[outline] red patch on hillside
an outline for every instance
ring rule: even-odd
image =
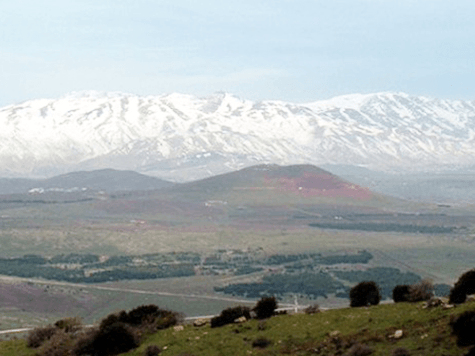
[[[299,177],[293,177],[265,178],[266,183],[270,185],[275,185],[276,183],[281,190],[287,192],[292,192],[307,197],[347,197],[362,200],[366,200],[371,199],[372,193],[367,189],[351,183],[343,181],[337,177],[330,174],[320,174],[304,173]]]

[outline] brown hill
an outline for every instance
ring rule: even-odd
[[[368,189],[346,181],[320,168],[310,165],[295,165],[289,166],[267,165],[259,165],[250,167],[234,172],[220,175],[189,183],[174,186],[161,192],[168,196],[181,200],[195,201],[200,200],[221,200],[227,203],[278,205],[289,203],[301,203],[310,204],[322,201],[329,201],[335,198],[341,201],[347,199],[353,202],[370,200],[376,196]]]

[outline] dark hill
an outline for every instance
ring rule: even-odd
[[[86,188],[90,190],[111,192],[118,191],[147,190],[160,189],[174,184],[157,178],[144,175],[131,171],[123,171],[111,169],[103,169],[101,170],[73,172],[50,178],[38,180],[28,179],[0,179],[0,194],[19,194],[26,193],[32,189],[39,188],[39,191],[63,191]]]

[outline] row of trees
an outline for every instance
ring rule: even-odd
[[[394,302],[416,302],[430,300],[434,295],[434,286],[428,281],[422,280],[417,283],[412,285],[398,285],[393,288],[392,295]],[[359,283],[351,289],[349,294],[350,298],[350,306],[356,307],[379,304],[382,297],[378,284],[373,281],[364,281]],[[471,294],[475,294],[475,268],[462,274],[450,292],[449,299],[449,303],[458,304],[465,302],[467,295]]]

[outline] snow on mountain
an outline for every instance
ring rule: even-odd
[[[445,165],[475,165],[475,101],[442,100],[423,97],[413,97],[403,93],[354,94],[306,104],[296,104],[278,101],[254,102],[223,93],[204,98],[178,94],[145,97],[120,93],[104,93],[91,91],[70,94],[58,99],[40,99],[0,108],[0,176],[50,176],[74,170],[107,168],[128,169],[176,180],[195,179],[260,163],[295,164],[299,163],[364,165],[378,170],[405,169],[420,170]]]

